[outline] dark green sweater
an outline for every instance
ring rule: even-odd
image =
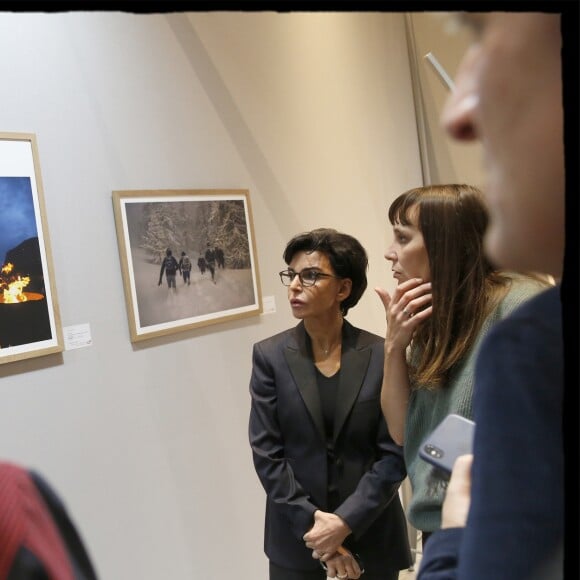
[[[496,321],[504,318],[517,307],[544,288],[533,280],[514,278],[508,293],[485,321],[476,342],[464,359],[452,373],[450,380],[444,387],[436,390],[430,390],[413,385],[409,401],[405,429],[404,454],[408,475],[412,485],[413,495],[407,511],[407,516],[412,525],[419,530],[430,532],[440,529],[441,519],[441,508],[444,497],[444,488],[442,480],[433,475],[433,468],[419,457],[418,453],[420,445],[427,436],[450,412],[472,419],[472,402],[475,362],[481,342]]]

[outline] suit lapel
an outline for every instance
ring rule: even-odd
[[[326,438],[320,400],[314,366],[308,345],[306,333],[302,322],[295,329],[294,336],[296,343],[291,342],[285,347],[284,355],[295,383],[318,431],[323,441],[327,439]]]
[[[371,353],[370,348],[357,349],[350,324],[345,321],[344,323],[343,348],[341,360],[341,366],[337,398],[334,421],[334,427],[333,440],[336,440],[357,398],[364,381],[370,359]]]

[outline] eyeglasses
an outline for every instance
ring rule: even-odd
[[[279,275],[282,283],[286,286],[290,286],[295,277],[298,276],[300,283],[303,287],[309,287],[315,285],[319,278],[323,277],[334,278],[340,278],[337,276],[321,272],[315,269],[307,268],[300,272],[296,272],[290,269],[279,272]]]

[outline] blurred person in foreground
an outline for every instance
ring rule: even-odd
[[[539,294],[496,325],[482,345],[476,367],[474,402],[475,433],[473,455],[459,457],[455,465],[443,505],[441,530],[434,534],[425,548],[418,576],[420,580],[460,579],[465,580],[523,580],[531,578],[561,578],[563,574],[564,508],[563,400],[564,380],[561,284]],[[562,279],[565,236],[565,191],[560,16],[556,14],[524,13],[463,13],[458,17],[473,30],[474,41],[460,65],[453,92],[441,117],[448,134],[463,141],[481,140],[484,152],[487,181],[484,191],[491,216],[485,240],[488,258],[499,267],[522,271],[534,270]]]

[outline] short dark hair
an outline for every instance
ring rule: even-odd
[[[289,264],[297,253],[302,252],[310,253],[317,251],[327,256],[334,274],[341,278],[347,278],[351,280],[352,286],[350,294],[341,304],[341,311],[344,317],[350,308],[354,307],[359,301],[367,286],[368,257],[364,248],[357,239],[349,235],[330,228],[319,228],[314,230],[296,235],[288,242],[283,254],[284,261]]]

